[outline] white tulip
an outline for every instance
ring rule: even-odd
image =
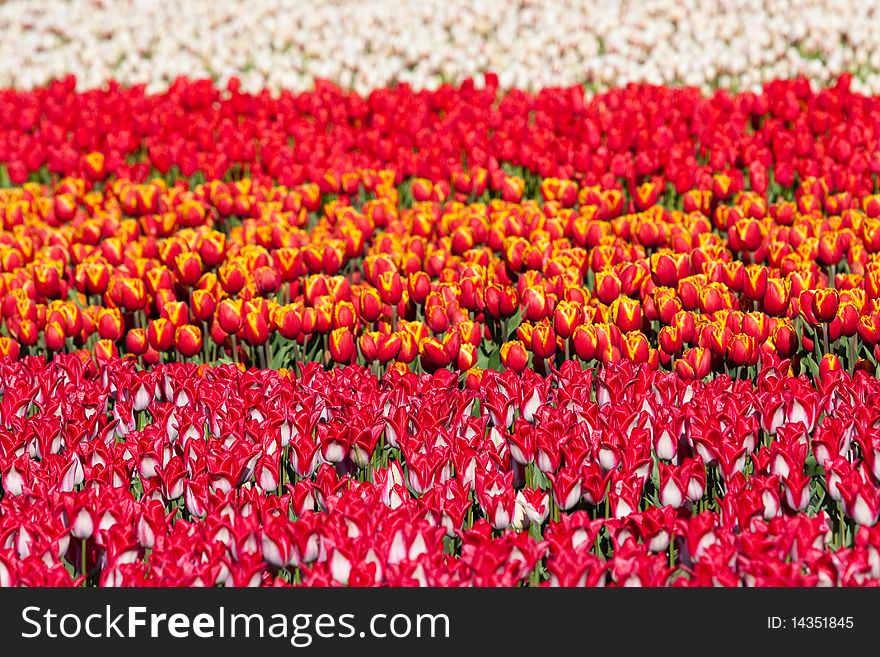
[[[757,91],[766,79],[804,74],[817,84],[826,84],[848,69],[857,73],[853,88],[880,94],[880,30],[869,29],[880,22],[880,3],[855,0],[728,0],[654,0],[649,7],[639,0],[548,0],[514,4],[504,0],[338,0],[332,3],[305,3],[294,0],[189,0],[180,4],[152,0],[106,0],[100,4],[62,0],[11,0],[0,5],[0,85],[30,89],[72,72],[81,88],[100,86],[113,77],[124,84],[145,83],[150,91],[165,89],[176,76],[213,77],[222,85],[236,74],[246,91],[310,88],[316,76],[362,92],[404,81],[416,88],[436,88],[442,80],[457,82],[493,69],[502,88],[591,83],[601,90],[635,81],[657,84],[690,84],[707,91],[717,83]]]

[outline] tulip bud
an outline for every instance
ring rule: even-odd
[[[126,350],[136,356],[141,356],[146,352],[149,345],[145,329],[136,328],[130,330],[126,335]]]
[[[216,300],[213,294],[207,290],[198,289],[193,291],[190,300],[192,311],[196,319],[203,322],[209,321],[213,316],[216,309]]]
[[[228,261],[220,267],[218,271],[220,283],[224,291],[229,295],[234,295],[243,289],[247,279],[245,270],[241,263],[234,261]]]
[[[242,309],[241,300],[225,299],[218,304],[216,312],[219,325],[225,333],[230,334],[238,333],[241,329],[243,324]]]
[[[195,325],[186,324],[177,328],[175,334],[175,346],[182,356],[188,358],[194,356],[201,351],[203,342],[201,329]]]
[[[727,344],[727,356],[732,364],[736,366],[740,366],[753,365],[757,363],[758,355],[758,345],[755,339],[748,335],[742,333],[731,336]]]
[[[612,270],[603,270],[596,273],[595,278],[595,295],[603,304],[610,304],[621,295],[621,282],[616,273]]]
[[[198,250],[198,254],[206,267],[213,268],[220,264],[223,260],[225,256],[226,246],[226,237],[224,233],[213,230],[204,235],[199,243]]]
[[[430,278],[426,272],[418,271],[413,273],[409,274],[407,281],[409,296],[412,301],[417,304],[423,304],[427,298],[430,291],[431,285]]]
[[[288,340],[293,340],[299,337],[301,333],[301,324],[298,309],[292,305],[277,307],[273,313],[273,322],[281,335]]]
[[[665,326],[660,329],[658,336],[658,343],[663,352],[671,356],[679,353],[683,347],[683,342],[680,329],[676,326]]]
[[[95,357],[98,362],[104,362],[118,358],[118,353],[115,342],[104,339],[96,341],[93,351]]]
[[[166,318],[159,318],[149,321],[147,329],[147,339],[150,346],[155,350],[160,353],[169,351],[173,345],[174,341],[173,325]]]
[[[403,293],[403,284],[400,275],[395,271],[386,271],[379,274],[376,283],[376,287],[380,297],[383,302],[391,305],[395,305],[401,301]]]
[[[175,257],[174,264],[174,269],[178,280],[186,287],[193,287],[202,275],[202,262],[201,258],[197,252],[182,252]]]
[[[452,358],[448,353],[443,342],[433,337],[426,337],[419,342],[419,354],[422,365],[426,371],[431,372],[446,367],[451,362]],[[457,332],[449,335],[458,336]]]
[[[818,322],[823,323],[828,323],[836,316],[839,305],[839,294],[837,290],[832,288],[824,288],[815,291],[812,300],[812,308],[813,314]]]
[[[842,365],[837,355],[829,353],[823,356],[819,364],[819,375],[823,378],[828,376],[830,372],[843,370]]]
[[[774,278],[767,279],[766,290],[761,300],[764,312],[771,316],[775,317],[784,316],[788,310],[791,293],[791,284],[788,279]]]
[[[641,329],[642,322],[641,311],[641,305],[637,300],[624,297],[620,297],[612,306],[612,314],[614,323],[623,332],[637,331]]]
[[[358,299],[359,307],[359,313],[362,320],[369,323],[375,322],[381,316],[383,303],[378,291],[373,288],[367,288],[362,291]]]
[[[133,311],[142,310],[147,305],[147,298],[146,289],[143,281],[136,278],[115,278],[110,283],[108,289],[109,295],[114,304],[128,311]]]
[[[63,350],[65,344],[66,336],[63,328],[60,323],[56,321],[52,321],[47,324],[44,330],[44,338],[47,349],[51,351],[56,352]]]
[[[711,366],[711,356],[709,351],[701,347],[696,347],[686,351],[680,359],[676,360],[675,365],[676,372],[683,378],[687,379],[698,380],[703,378],[709,374]]]
[[[528,353],[524,345],[520,340],[506,342],[500,346],[500,355],[502,363],[507,368],[518,374],[522,373],[528,365]]]
[[[567,339],[571,337],[575,329],[583,323],[585,318],[582,305],[575,302],[567,301],[562,300],[558,303],[554,312],[554,322],[553,324],[556,334],[563,339]]]
[[[244,338],[247,343],[252,346],[263,345],[269,338],[269,326],[265,315],[261,312],[255,311],[248,312],[243,322]]]
[[[353,362],[356,352],[354,336],[348,327],[341,327],[332,331],[328,338],[328,346],[331,358],[337,363],[348,363]]]

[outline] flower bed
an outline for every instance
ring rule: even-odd
[[[0,585],[194,585],[425,585],[849,585],[877,583],[880,492],[875,378],[880,339],[880,104],[849,89],[848,78],[817,92],[804,80],[771,83],[761,95],[630,86],[585,100],[580,88],[500,93],[491,77],[484,89],[379,90],[364,98],[331,86],[275,98],[183,80],[161,95],[123,88],[77,93],[69,82],[30,92],[0,91],[0,105],[26,110],[0,113],[0,333]]]

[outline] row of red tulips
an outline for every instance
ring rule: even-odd
[[[36,358],[0,362],[0,474],[0,584],[203,585],[364,584],[761,585],[868,584],[880,581],[876,524],[880,510],[880,438],[877,408],[869,402],[880,392],[880,381],[863,373],[830,372],[811,382],[770,367],[753,383],[721,376],[704,384],[625,363],[587,371],[570,361],[547,376],[490,372],[462,381],[443,369],[430,376],[392,371],[380,380],[357,365],[329,371],[313,363],[291,373],[176,363],[140,371],[124,360],[96,361],[83,353],[59,356],[47,364]]]
[[[471,82],[432,91],[414,91],[406,85],[373,91],[367,98],[321,82],[309,93],[243,94],[234,81],[223,91],[207,81],[179,80],[166,92],[149,96],[142,87],[124,88],[112,83],[105,89],[77,92],[72,78],[32,91],[0,90],[0,161],[9,180],[18,185],[32,177],[79,176],[91,182],[120,177],[144,182],[154,171],[171,178],[197,176],[210,180],[247,175],[265,183],[270,179],[288,186],[315,181],[323,192],[356,193],[358,169],[394,169],[397,182],[415,176],[450,185],[452,191],[467,195],[487,189],[502,191],[506,165],[546,177],[568,178],[609,188],[624,183],[629,191],[653,176],[680,192],[712,186],[712,175],[729,171],[736,185],[746,184],[760,194],[808,177],[824,177],[835,190],[860,195],[876,191],[880,162],[880,109],[878,99],[849,92],[849,76],[842,76],[835,87],[815,91],[805,79],[767,83],[762,94],[718,92],[705,98],[696,90],[634,85],[585,98],[583,87],[546,89],[534,95],[517,90],[500,94],[494,76],[487,75],[485,87],[477,90]]]

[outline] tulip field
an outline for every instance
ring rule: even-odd
[[[305,90],[267,69],[257,78],[176,76],[165,85],[101,79],[86,89],[71,75],[44,80],[22,63],[29,82],[0,89],[0,586],[863,586],[880,584],[880,93],[875,74],[829,76],[842,64],[829,56],[829,67],[736,89],[713,83],[701,71],[691,86],[612,79],[590,88],[562,77],[558,85],[517,83],[519,73],[457,74],[420,86],[389,70],[348,85],[314,76]],[[19,10],[12,2],[0,9],[0,26]]]

